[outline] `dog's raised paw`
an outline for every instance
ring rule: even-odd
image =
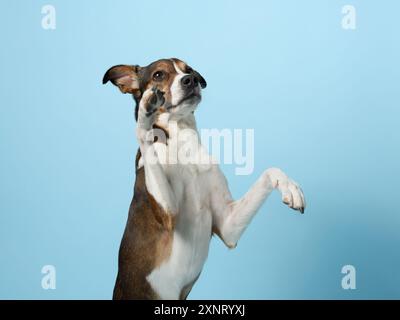
[[[282,201],[291,208],[300,212],[304,213],[306,205],[304,194],[302,190],[298,184],[287,176],[284,172],[277,168],[271,168],[266,171],[270,181],[272,182],[274,188],[278,188],[281,193],[282,197]]]
[[[282,201],[291,208],[298,211],[303,214],[306,206],[305,198],[302,190],[298,184],[289,178],[286,183],[283,184],[283,187],[281,191],[282,193]]]
[[[148,101],[146,107],[146,116],[148,117],[154,114],[165,102],[164,92],[156,88],[152,88],[150,96],[148,97]]]

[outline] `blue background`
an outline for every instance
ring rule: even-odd
[[[399,2],[395,1],[191,1],[2,1],[0,5],[1,52],[0,156],[0,298],[49,299],[110,299],[117,270],[117,252],[125,224],[134,181],[134,161],[137,145],[134,134],[133,101],[114,87],[101,85],[102,74],[111,66],[122,63],[144,65],[162,57],[179,57],[201,72],[208,82],[197,116],[199,128],[255,128],[255,170],[251,176],[235,176],[232,164],[223,166],[234,196],[240,197],[267,167],[278,166],[301,184],[308,200],[306,215],[300,215],[282,205],[278,192],[270,197],[243,236],[236,250],[230,251],[215,237],[212,242],[208,259],[202,273],[189,298],[300,299],[317,298],[400,298],[400,229],[399,203],[400,81]],[[43,290],[41,269],[46,263],[57,267],[57,290]],[[353,4],[357,11],[357,30],[342,30],[342,5]],[[357,290],[343,290],[341,268],[347,264],[355,265],[357,272]],[[41,9],[44,4],[54,5],[57,13],[57,30],[43,30]]]

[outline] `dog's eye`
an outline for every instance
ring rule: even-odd
[[[163,80],[165,75],[164,74],[162,71],[156,71],[153,75],[153,80],[158,81],[159,81]]]

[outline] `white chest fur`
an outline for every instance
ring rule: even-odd
[[[209,196],[209,188],[212,172],[210,164],[205,164],[204,159],[208,157],[205,150],[201,147],[196,130],[189,130],[185,132],[176,132],[169,130],[170,138],[167,145],[155,142],[154,147],[160,159],[164,159],[161,163],[164,172],[170,184],[178,209],[172,243],[172,249],[170,257],[147,276],[147,280],[162,299],[178,299],[184,287],[192,283],[199,276],[207,256],[212,230],[212,219]],[[183,164],[180,156],[170,156],[170,152],[178,152],[185,147],[184,156],[190,155],[190,161],[186,156]],[[162,204],[162,194],[153,194],[156,200],[160,198]],[[151,194],[153,186],[146,183]],[[200,164],[194,159],[202,159]],[[180,131],[181,127],[176,129]]]
[[[161,299],[179,299],[181,293],[184,287],[192,283],[197,278],[201,271],[208,254],[209,245],[211,234],[211,215],[206,212],[190,212],[180,216],[179,222],[173,234],[172,250],[169,258],[157,268],[148,275],[147,279],[155,291],[157,292]],[[196,217],[188,217],[192,215]]]

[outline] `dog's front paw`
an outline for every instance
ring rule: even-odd
[[[144,100],[143,108],[145,109],[145,115],[146,117],[150,117],[156,113],[163,106],[165,102],[164,92],[163,92],[156,88],[151,88],[153,89],[149,90],[143,98]]]
[[[305,198],[302,190],[298,184],[294,181],[289,178],[286,174],[279,169],[276,168],[272,168],[267,170],[268,175],[272,183],[273,187],[278,189],[281,193],[282,197],[282,201],[286,204],[291,208],[299,211],[303,214],[306,206]]]

